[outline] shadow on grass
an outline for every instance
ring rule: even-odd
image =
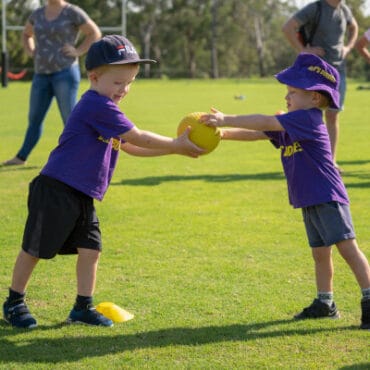
[[[364,183],[346,184],[346,188],[369,188],[370,186],[370,182],[362,182]]]
[[[348,188],[366,188],[370,187],[370,173],[367,171],[345,171],[342,176],[345,180],[347,179],[355,179],[359,181],[355,183],[348,183],[345,181],[345,186]]]
[[[26,165],[18,166],[8,166],[0,165],[0,172],[7,172],[22,171],[26,171],[30,170],[41,169],[41,166],[24,166]]]
[[[365,164],[370,163],[370,159],[364,159],[362,160],[350,160],[338,161],[338,164],[341,165],[361,165]]]
[[[54,364],[75,361],[88,357],[101,357],[111,354],[121,353],[140,349],[173,346],[192,346],[225,342],[257,340],[299,335],[303,336],[326,332],[339,332],[345,330],[356,330],[358,327],[314,328],[297,328],[297,322],[290,319],[247,324],[234,324],[222,326],[211,326],[190,328],[186,327],[170,328],[129,334],[109,335],[109,328],[101,328],[102,335],[96,335],[96,327],[91,335],[85,335],[77,334],[73,336],[63,331],[60,338],[37,338],[34,334],[40,335],[40,331],[52,331],[55,336],[55,330],[61,329],[64,325],[44,326],[28,331],[12,329],[3,322],[0,325],[0,364],[11,362],[26,364],[31,363],[43,363]],[[26,339],[14,341],[8,338],[20,333],[26,334]],[[276,327],[278,325],[287,325],[282,328]],[[91,333],[88,327],[87,331]]]
[[[267,173],[247,174],[223,174],[213,175],[209,174],[199,175],[175,175],[159,176],[145,177],[133,179],[124,179],[120,181],[112,182],[110,186],[120,186],[124,185],[129,186],[154,186],[169,182],[173,182],[194,181],[198,180],[211,183],[222,183],[255,180],[259,181],[272,180],[285,180],[285,175],[281,172],[271,172]],[[370,174],[366,171],[363,172],[359,171],[345,171],[342,178],[355,178],[361,180],[365,180],[370,178]],[[370,187],[370,181],[362,181],[364,182],[350,183],[345,184],[347,188],[366,188]]]
[[[285,179],[284,173],[280,172],[271,172],[269,173],[245,174],[217,174],[213,175],[209,174],[199,175],[173,175],[161,176],[145,177],[134,179],[124,179],[118,182],[112,182],[111,185],[118,185],[141,186],[149,186],[158,185],[165,182],[190,181],[199,180],[207,182],[221,183],[241,181],[250,180],[278,180]]]
[[[361,180],[365,180],[370,179],[370,175],[368,171],[348,171],[344,168],[343,178],[355,178]],[[338,162],[340,166],[347,165],[364,165],[370,163],[370,159],[364,159],[362,160],[356,160],[340,161]],[[369,188],[370,186],[370,181],[362,181],[364,182],[352,183],[345,184],[347,188]]]
[[[337,369],[339,370],[369,370],[370,368],[370,362],[365,363],[365,362],[364,363],[354,364],[355,365],[344,366]]]

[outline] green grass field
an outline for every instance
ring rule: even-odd
[[[62,325],[75,299],[75,256],[61,257],[39,263],[28,288],[28,303],[40,326],[32,331],[15,330],[0,321],[0,369],[281,369],[370,369],[369,332],[358,330],[360,315],[360,291],[350,270],[335,250],[335,299],[342,315],[341,320],[291,321],[292,316],[311,302],[315,294],[312,260],[299,210],[293,210],[288,204],[286,187],[277,150],[267,142],[242,143],[225,141],[212,154],[196,159],[174,156],[154,158],[134,158],[122,153],[109,190],[103,202],[95,204],[100,217],[104,248],[99,267],[95,302],[112,301],[135,314],[135,319],[109,329]],[[141,128],[172,136],[176,133],[177,124],[185,114],[195,111],[207,111],[212,105],[228,113],[273,113],[285,107],[285,88],[271,79],[264,80],[178,81],[135,81],[129,95],[121,104],[122,110]],[[370,90],[357,90],[358,83],[351,81],[348,87],[346,109],[341,115],[341,132],[338,159],[352,203],[351,207],[359,243],[363,251],[370,257],[370,149],[369,144]],[[63,127],[54,103],[46,119],[43,137],[23,168],[0,168],[0,297],[6,297],[14,261],[20,247],[25,218],[28,183],[39,172]],[[29,84],[19,82],[0,90],[0,132],[1,136],[0,161],[8,159],[15,154],[21,144],[27,123]],[[245,100],[235,100],[234,95],[245,95]],[[81,92],[88,87],[84,81]]]

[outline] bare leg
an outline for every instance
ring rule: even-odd
[[[315,264],[315,271],[317,291],[320,292],[333,292],[333,280],[334,270],[332,258],[332,247],[317,247],[312,249],[312,254]]]
[[[29,280],[34,269],[39,260],[39,258],[34,257],[22,250],[21,250],[17,258],[13,271],[12,281],[11,285],[11,289],[19,293],[23,294],[26,290]]]
[[[4,320],[14,327],[30,329],[37,326],[37,322],[30,312],[24,301],[24,295],[29,281],[33,271],[39,259],[30,255],[26,251],[21,250],[18,255],[13,270],[12,281],[8,297],[3,306]]]
[[[358,283],[362,289],[370,288],[370,269],[369,264],[365,256],[362,251],[358,247],[356,239],[348,239],[350,240],[345,240],[337,244],[338,249],[340,253],[352,270],[356,278]]]
[[[77,294],[83,296],[88,297],[92,297],[95,289],[96,277],[98,263],[100,252],[95,250],[88,249],[82,248],[78,248],[78,257],[76,269],[77,275]]]
[[[335,319],[340,317],[340,315],[333,300],[331,295],[333,292],[333,280],[334,270],[332,258],[332,247],[323,247],[318,247],[312,248],[312,255],[314,260],[315,266],[316,285],[318,296],[314,300],[311,305],[303,309],[303,311],[293,317],[296,319],[312,319],[324,317]]]
[[[98,312],[92,305],[92,297],[94,293],[95,287],[97,269],[100,251],[82,248],[78,248],[78,257],[76,269],[77,275],[77,291],[78,295],[76,299],[76,302],[67,319],[67,323],[83,323],[91,325],[109,327],[113,326],[113,321]]]
[[[333,161],[336,165],[337,145],[339,138],[339,112],[335,111],[326,110],[325,114],[326,120],[326,124],[330,140],[332,153]]]

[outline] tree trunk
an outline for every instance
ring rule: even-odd
[[[254,17],[254,24],[256,41],[256,45],[258,60],[258,62],[260,77],[262,77],[266,76],[266,73],[264,63],[264,48],[262,34],[262,28],[260,16],[256,15]]]
[[[211,75],[212,78],[215,79],[219,78],[218,59],[217,46],[217,16],[218,4],[218,0],[213,0],[212,5],[212,13],[211,34],[211,66],[212,70]]]

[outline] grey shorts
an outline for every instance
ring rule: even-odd
[[[356,238],[355,234],[350,211],[349,206],[334,201],[318,205],[302,208],[302,212],[307,235],[310,247],[315,247],[330,246],[344,240]]]
[[[24,232],[23,239],[22,249],[31,255],[35,257],[47,259],[53,258],[56,254],[77,254],[77,248],[83,248],[101,251],[101,234],[99,226],[99,222],[96,214],[92,198],[76,190],[61,182],[46,176],[38,175],[30,184],[28,200],[28,216]]]

